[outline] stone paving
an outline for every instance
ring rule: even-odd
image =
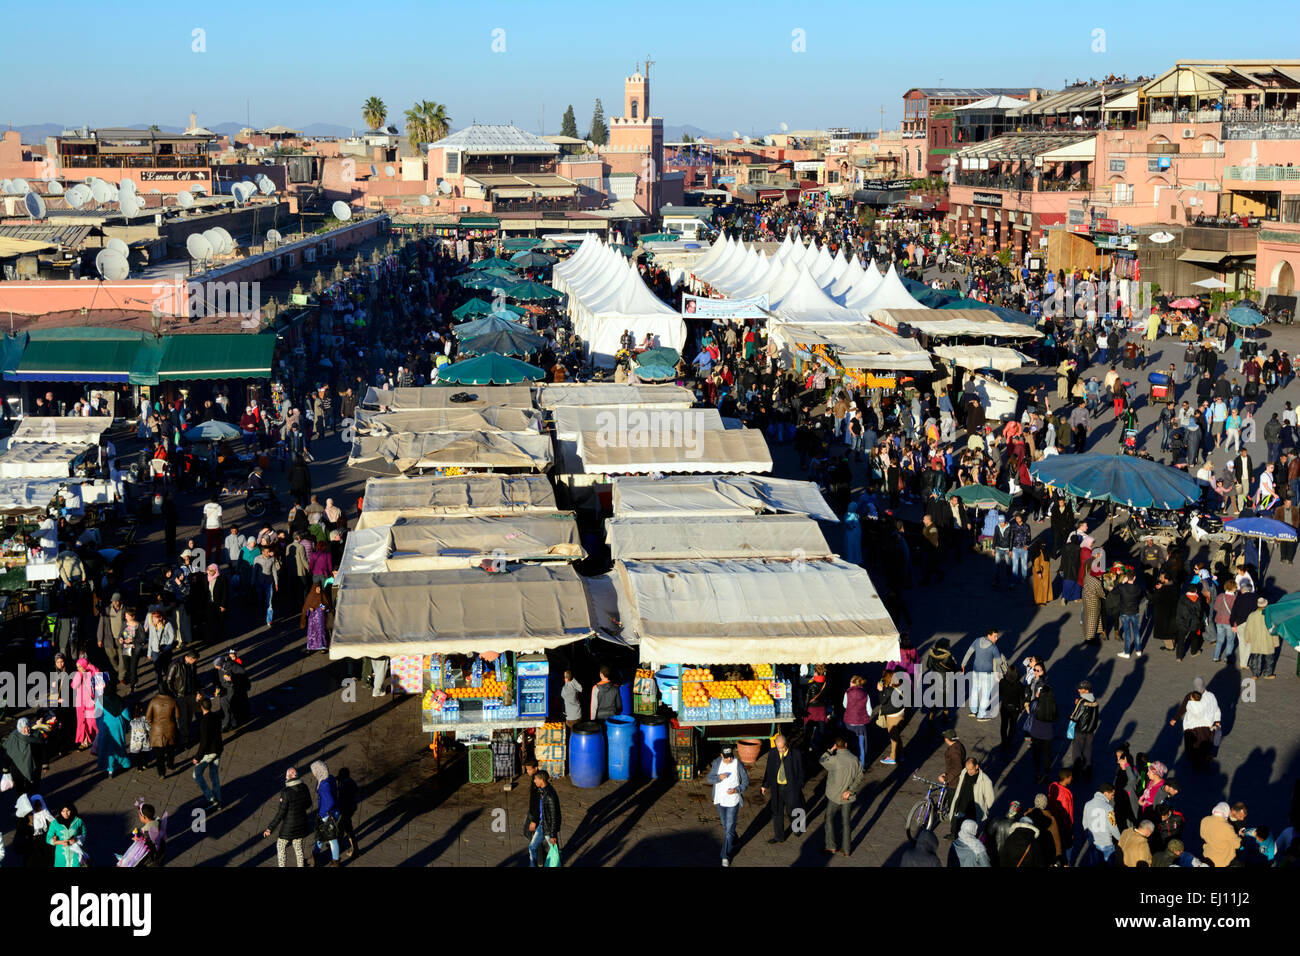
[[[73,754],[54,762],[41,788],[49,803],[75,800],[88,826],[91,857],[102,866],[125,848],[133,801],[141,797],[170,813],[169,865],[275,866],[274,841],[261,839],[287,766],[294,764],[305,777],[310,760],[324,758],[333,772],[348,766],[363,795],[356,821],[360,852],[348,865],[500,866],[526,864],[523,824],[526,788],[468,784],[463,756],[437,767],[420,728],[416,697],[374,697],[360,686],[354,703],[343,699],[341,665],[305,651],[295,609],[283,608],[274,627],[266,631],[247,608],[235,611],[231,632],[252,677],[253,721],[227,740],[220,767],[225,810],[204,819],[198,789],[186,768],[160,780],[154,770],[104,778],[89,755]],[[1112,773],[1111,742],[1123,739],[1171,764],[1183,781],[1179,805],[1194,833],[1200,818],[1219,799],[1246,800],[1254,820],[1284,826],[1300,762],[1296,742],[1300,720],[1295,651],[1284,645],[1276,680],[1258,682],[1253,703],[1239,699],[1240,675],[1233,664],[1212,665],[1208,653],[1180,664],[1156,649],[1134,661],[1116,659],[1114,641],[1097,650],[1078,644],[1078,605],[1034,607],[1026,585],[1018,591],[990,591],[992,568],[986,559],[972,556],[947,567],[944,581],[907,591],[914,641],[923,653],[934,638],[948,637],[959,657],[972,639],[994,625],[1005,630],[1004,649],[1043,657],[1064,710],[1075,682],[1087,675],[1103,705],[1095,748],[1098,782]],[[611,783],[586,791],[559,779],[566,865],[717,865],[720,845],[718,820],[702,776],[694,781]],[[933,778],[942,770],[940,731],[914,713],[904,728],[901,763],[889,769],[873,762],[866,788],[853,811],[853,857],[830,857],[822,852],[823,799],[819,776],[807,787],[810,833],[772,847],[770,814],[754,780],[739,816],[735,866],[874,866],[889,862],[902,849],[904,812],[925,791],[912,774]],[[1167,722],[1197,674],[1204,676],[1223,707],[1225,739],[1214,768],[1199,774],[1183,766],[1180,731]],[[1036,790],[1029,753],[1020,744],[1008,762],[996,757],[998,722],[979,723],[962,714],[956,724],[966,746],[994,777],[999,812],[1013,799],[1030,802]],[[345,468],[342,443],[333,437],[316,443],[315,493],[354,502],[363,481]],[[155,525],[137,546],[132,573],[161,558],[161,529]],[[1295,568],[1273,560],[1265,589],[1274,598],[1297,586]],[[180,541],[197,526],[199,500],[183,499]],[[1262,405],[1258,428],[1285,399],[1300,400],[1300,383]],[[1089,448],[1114,449],[1113,423],[1101,420]],[[1182,346],[1164,339],[1150,368],[1164,368]],[[1300,345],[1300,331],[1283,328],[1268,344]],[[779,472],[794,475],[789,448],[775,449]],[[1139,411],[1145,439],[1154,432],[1154,411]],[[886,740],[873,729],[869,753],[877,760]],[[1092,786],[1077,784],[1076,806],[1091,798]],[[208,674],[214,648],[203,648],[200,669]],[[147,665],[141,691],[151,693],[152,675]],[[243,516],[228,508],[226,524]]]

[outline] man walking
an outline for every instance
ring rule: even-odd
[[[562,820],[559,799],[554,787],[550,785],[550,776],[547,771],[538,769],[533,777],[533,782],[538,791],[538,800],[539,820],[537,832],[541,834],[540,847],[545,849],[548,855],[551,846],[559,847],[559,837]],[[537,867],[536,851],[530,843],[530,864]]]
[[[784,842],[788,837],[785,820],[787,813],[791,815],[792,825],[795,812],[803,808],[804,769],[801,752],[789,749],[785,735],[777,735],[774,739],[774,748],[768,753],[763,782],[759,792],[765,796],[771,791],[771,807],[773,818],[773,838],[769,840],[769,845]]]
[[[847,858],[851,853],[851,807],[866,780],[857,759],[853,755],[846,740],[840,736],[819,760],[826,773],[826,796],[828,803],[825,819],[825,849],[828,854],[842,853]],[[842,836],[837,852],[836,845],[837,817]]]
[[[718,758],[713,761],[706,779],[713,787],[713,802],[717,807],[723,830],[721,865],[728,868],[736,837],[736,824],[739,807],[743,805],[742,793],[749,785],[748,774],[739,760],[735,757],[733,748],[729,745],[724,745]]]
[[[963,672],[970,671],[972,679],[970,709],[971,717],[981,721],[993,719],[996,707],[996,672],[1003,656],[996,646],[1001,632],[996,629],[990,629],[985,636],[977,640],[968,650],[962,661],[961,666]]]
[[[1122,583],[1116,586],[1115,591],[1119,615],[1119,631],[1123,641],[1123,649],[1117,656],[1124,659],[1141,656],[1139,645],[1140,630],[1139,625],[1141,604],[1143,597],[1143,590],[1136,580],[1137,571],[1131,568],[1124,576]]]
[[[1093,853],[1092,860],[1093,866],[1109,863],[1121,834],[1116,824],[1114,810],[1115,788],[1111,783],[1102,783],[1094,795],[1083,807],[1082,824],[1089,835],[1092,842]]]
[[[200,703],[199,732],[197,754],[193,760],[193,777],[199,786],[206,801],[208,810],[217,811],[221,809],[219,762],[223,747],[221,737],[221,716],[213,712],[211,700],[203,698]]]
[[[1099,708],[1098,703],[1092,692],[1091,682],[1085,679],[1080,681],[1077,686],[1077,696],[1070,717],[1070,721],[1073,728],[1073,737],[1065,766],[1077,771],[1081,775],[1091,775],[1091,756],[1093,737],[1099,725]]]

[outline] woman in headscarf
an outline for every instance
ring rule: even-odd
[[[986,849],[978,837],[978,827],[976,821],[972,819],[967,819],[961,824],[957,838],[951,846],[955,854],[960,867],[990,867],[991,863]]]
[[[131,719],[128,706],[117,694],[113,687],[105,688],[102,698],[102,710],[99,720],[101,732],[98,738],[97,751],[98,767],[111,778],[116,773],[130,769],[132,764],[128,754],[128,746]]]
[[[332,530],[338,527],[342,519],[342,513],[340,508],[336,507],[332,498],[327,498],[323,513],[323,520],[327,528]]]
[[[21,857],[25,868],[48,868],[54,865],[55,850],[47,841],[47,832],[53,818],[40,795],[36,794],[18,796],[15,808],[16,827],[11,849]]]
[[[1167,768],[1165,764],[1159,761],[1153,761],[1148,764],[1146,786],[1138,800],[1139,810],[1142,814],[1153,813],[1156,799],[1164,785],[1164,781],[1167,774]]]
[[[47,843],[55,848],[55,860],[54,864],[55,868],[83,867],[87,865],[84,849],[84,843],[86,832],[85,824],[78,815],[75,805],[68,803],[60,809],[58,816],[48,827],[46,837]]]
[[[207,590],[207,600],[205,606],[205,638],[210,644],[224,640],[225,619],[228,597],[228,586],[225,578],[221,575],[219,565],[211,563],[206,566],[203,585]]]
[[[325,865],[338,865],[340,854],[340,843],[338,837],[338,821],[339,817],[337,781],[329,772],[323,760],[316,760],[310,766],[311,773],[317,782],[317,810],[320,820],[317,829],[317,852],[327,843],[331,853],[331,860]]]
[[[308,651],[326,651],[328,646],[328,633],[326,625],[327,616],[331,610],[328,599],[320,583],[314,583],[306,598],[300,615],[300,624],[306,631],[307,643],[306,647]]]
[[[327,541],[317,541],[314,549],[309,558],[308,564],[314,585],[321,585],[334,574],[334,563],[332,554]]]
[[[72,686],[77,725],[75,742],[81,750],[89,749],[96,738],[98,733],[97,717],[99,710],[97,703],[98,693],[102,693],[104,682],[99,670],[83,655],[76,660],[76,672],[72,677]]]
[[[1044,605],[1053,602],[1053,580],[1050,562],[1046,557],[1046,547],[1040,546],[1036,549],[1036,555],[1031,567],[1031,576],[1034,599],[1036,605]]]
[[[1214,694],[1207,690],[1203,678],[1197,676],[1194,681],[1193,690],[1185,696],[1173,718],[1169,722],[1172,727],[1182,720],[1185,753],[1190,763],[1195,767],[1201,767],[1208,763],[1213,754],[1213,739],[1215,731],[1219,729],[1221,720],[1220,709]]]

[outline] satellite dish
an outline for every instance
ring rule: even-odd
[[[127,258],[115,250],[105,249],[97,258],[100,273],[103,278],[115,281],[125,279],[129,276],[129,264]]]
[[[390,178],[395,177],[395,171],[394,167],[390,164],[385,166],[385,175]]]
[[[25,195],[31,191],[31,187],[25,179],[21,178],[16,178],[11,181],[11,192],[16,195]]]
[[[250,197],[258,189],[251,182],[241,181],[233,185],[231,191],[233,197],[238,204],[245,204]]]
[[[441,193],[445,195],[451,195],[453,190],[452,185],[448,182],[444,180],[438,182],[438,188]]]
[[[137,194],[137,189],[136,183],[131,178],[125,178],[118,184],[119,195],[126,194]]]
[[[131,217],[139,214],[144,208],[144,203],[138,196],[133,193],[127,193],[119,196],[119,209],[124,216]]]
[[[216,228],[212,227],[202,232],[203,237],[209,242],[215,255],[222,255],[224,243],[217,232]]]
[[[271,243],[278,243],[282,241],[282,236],[275,228],[267,231],[266,236],[266,240]]]
[[[276,192],[276,186],[268,177],[264,177],[257,185],[258,190],[264,195],[270,196]]]
[[[24,198],[24,204],[30,216],[34,219],[44,219],[46,216],[46,205],[44,199],[38,194],[34,192],[28,192]]]
[[[218,249],[219,254],[226,255],[233,252],[235,248],[235,241],[229,232],[222,227],[218,226],[211,231],[215,232],[220,240],[220,245]]]
[[[190,188],[190,192],[200,195],[207,195],[207,189],[205,185],[200,183],[195,183]]]
[[[116,237],[108,239],[105,245],[105,250],[118,252],[123,258],[129,257],[129,247],[122,239]]]
[[[741,140],[741,133],[737,130],[732,130],[732,138],[737,140]]]
[[[53,195],[64,195],[64,188],[61,183],[56,180],[51,180],[48,185],[48,194]]]
[[[427,194],[423,194],[419,197],[419,201],[422,206],[427,206],[431,205],[432,200]]]
[[[1173,234],[1161,231],[1154,233],[1148,237],[1150,241],[1159,244],[1164,244],[1173,241],[1175,237]]]
[[[742,138],[743,144],[751,144],[752,140],[750,137],[746,136]]]
[[[180,207],[184,209],[192,208],[194,204],[193,194],[188,191],[182,191],[177,194],[177,202]]]
[[[87,201],[90,197],[90,190],[83,184],[78,184],[69,189],[65,195],[65,199],[69,207],[73,209],[80,209]]]
[[[98,273],[102,274],[103,268],[104,258],[109,250],[107,248],[103,248],[95,255],[94,264],[95,268]]]
[[[187,237],[186,248],[190,258],[200,261],[206,261],[213,258],[214,252],[212,245],[206,237],[199,233],[192,233]]]
[[[248,183],[252,181],[248,175],[241,176],[241,182]]]
[[[157,188],[152,188],[147,192],[151,195],[161,195],[161,190]]]
[[[335,201],[331,208],[334,218],[342,222],[350,220],[352,213],[349,205],[341,201]]]
[[[109,202],[118,202],[120,199],[120,191],[116,185],[110,184],[105,184],[105,188],[107,189],[109,197]]]
[[[0,193],[8,194],[10,192],[11,184],[11,179],[5,178],[0,180]]]
[[[91,196],[96,203],[104,203],[109,202],[112,194],[108,185],[101,180],[97,179],[90,185],[90,190]]]
[[[782,122],[779,124],[779,128],[783,133],[788,132],[789,128],[787,123]]]

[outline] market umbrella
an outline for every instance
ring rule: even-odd
[[[668,232],[664,233],[658,233],[639,236],[638,238],[641,243],[654,242],[674,242],[679,240],[681,237],[674,233]]]
[[[530,237],[518,237],[504,240],[502,244],[503,249],[510,251],[526,251],[534,249],[541,244],[541,240]]]
[[[539,301],[562,298],[564,294],[549,286],[533,281],[523,281],[508,287],[505,291],[507,297],[520,301]]]
[[[234,440],[241,437],[241,431],[234,426],[227,423],[215,420],[210,420],[186,430],[183,435],[189,442],[206,441]]]
[[[1229,322],[1240,327],[1253,327],[1261,325],[1267,321],[1266,317],[1252,306],[1240,305],[1229,310],[1227,318]]]
[[[1013,500],[1008,492],[987,485],[968,485],[952,490],[950,497],[954,496],[960,499],[962,503],[968,506],[980,508],[1008,508]]]
[[[1199,299],[1188,297],[1178,299],[1174,300],[1169,303],[1170,307],[1176,309],[1193,309],[1199,307],[1201,303]]]
[[[677,372],[675,366],[654,363],[646,365],[638,365],[634,371],[637,378],[644,381],[658,382],[671,380],[677,378]]]
[[[473,289],[481,289],[492,285],[500,281],[498,278],[476,272],[466,272],[454,277],[453,280],[463,287]]]
[[[512,257],[511,262],[517,267],[527,269],[544,269],[554,265],[556,259],[543,253],[534,251],[524,251]]]
[[[496,353],[503,355],[517,355],[524,356],[538,353],[545,347],[545,339],[540,335],[512,321],[500,327],[461,339],[461,353],[468,355],[478,355]]]
[[[454,321],[462,321],[475,316],[491,314],[494,310],[491,304],[482,299],[474,298],[453,310],[452,317]]]
[[[453,334],[462,339],[502,329],[511,326],[519,328],[526,328],[517,323],[515,313],[499,310],[453,327]]]
[[[1281,521],[1263,517],[1243,518],[1223,523],[1224,532],[1234,536],[1259,539],[1261,549],[1260,572],[1263,573],[1267,558],[1266,541],[1296,542],[1300,536],[1294,528]]]
[[[465,385],[496,385],[517,384],[527,381],[536,381],[546,377],[543,370],[519,360],[495,353],[490,353],[443,366],[438,372],[438,382]]]
[[[1193,283],[1192,285],[1203,288],[1215,290],[1222,290],[1228,288],[1228,284],[1224,281],[1215,277],[1210,277]]]
[[[675,367],[681,357],[677,350],[663,346],[657,346],[643,351],[636,356],[637,365],[650,365],[661,364]]]
[[[1286,596],[1264,608],[1265,623],[1278,635],[1294,647],[1300,649],[1300,593],[1295,593]]]
[[[1030,465],[1030,477],[1050,488],[1088,499],[1109,501],[1134,507],[1172,510],[1200,500],[1203,489],[1191,476],[1175,468],[1133,456],[1087,453],[1052,456]]]
[[[547,251],[568,250],[570,247],[563,243],[550,239],[546,239],[534,248],[540,251]]]
[[[498,257],[492,257],[487,259],[477,261],[469,264],[469,269],[479,271],[495,267],[500,268],[513,269],[514,267],[510,260]]]

